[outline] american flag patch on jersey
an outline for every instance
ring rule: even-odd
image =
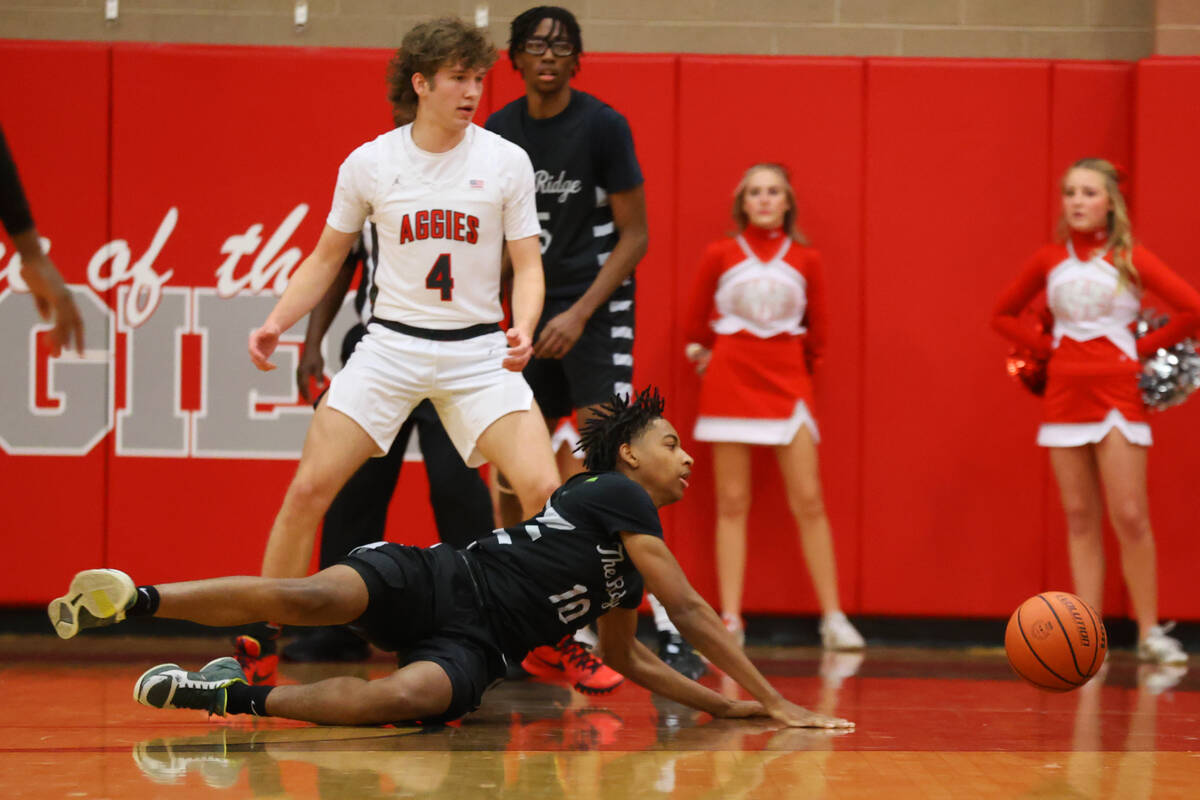
[[[470,188],[477,189],[484,189],[484,181],[480,179],[470,179],[469,184]]]

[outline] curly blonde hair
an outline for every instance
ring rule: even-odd
[[[455,17],[442,17],[415,26],[404,37],[400,47],[391,60],[388,69],[388,98],[393,107],[393,116],[397,125],[405,124],[414,118],[418,100],[412,81],[414,75],[421,74],[431,83],[438,68],[449,65],[461,65],[468,69],[490,69],[497,59],[497,51],[484,32]]]

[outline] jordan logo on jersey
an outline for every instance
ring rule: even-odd
[[[479,218],[475,216],[448,209],[423,210],[403,216],[400,228],[399,243],[403,245],[417,240],[442,239],[458,241],[473,244],[478,241]]]

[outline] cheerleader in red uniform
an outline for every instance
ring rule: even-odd
[[[729,630],[742,637],[741,606],[746,556],[747,521],[751,499],[751,446],[773,446],[781,469],[790,508],[800,530],[801,545],[822,611],[821,632],[824,646],[831,649],[860,649],[865,641],[841,611],[830,525],[824,508],[816,445],[819,436],[812,410],[811,366],[820,358],[824,340],[824,289],[820,258],[797,229],[794,192],[785,169],[777,164],[756,164],[745,173],[734,195],[733,216],[740,234],[709,246],[696,276],[688,320],[688,356],[703,375],[695,439],[711,442],[717,506],[716,557],[722,615]]]
[[[1107,160],[1087,158],[1073,164],[1062,179],[1061,243],[1045,246],[1034,254],[1015,283],[1005,292],[995,310],[994,327],[1006,337],[1049,359],[1043,419],[1037,443],[1048,448],[1066,514],[1070,560],[1076,592],[1099,611],[1101,607],[1104,568],[1102,513],[1104,501],[1120,545],[1122,567],[1139,630],[1138,657],[1143,660],[1171,665],[1187,662],[1179,641],[1167,635],[1170,625],[1158,625],[1156,551],[1148,513],[1146,467],[1151,435],[1139,387],[1140,357],[1180,341],[1200,325],[1200,295],[1145,248],[1135,245],[1117,170]],[[1131,331],[1145,290],[1152,291],[1174,309],[1168,324],[1136,340]],[[1038,334],[1018,322],[1018,314],[1044,289],[1054,319],[1053,334]]]

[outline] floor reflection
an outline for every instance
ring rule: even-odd
[[[510,681],[488,694],[482,709],[458,724],[436,728],[326,728],[268,719],[208,719],[192,711],[161,712],[136,705],[128,695],[142,663],[0,661],[0,680],[9,691],[10,713],[0,725],[0,797],[256,798],[281,797],[362,798],[390,797],[553,798],[701,797],[748,798],[825,796],[1099,798],[1191,797],[1200,780],[1200,678],[1183,668],[1140,665],[1127,654],[1117,652],[1096,678],[1076,692],[1058,695],[1039,692],[1012,677],[1000,651],[877,649],[859,655],[775,649],[750,652],[786,696],[819,712],[852,718],[859,724],[855,731],[781,730],[768,720],[722,722],[629,685],[606,697],[588,697],[561,685]],[[310,665],[285,670],[287,680],[307,681],[352,671],[371,678],[392,669],[386,661],[356,666]],[[740,690],[712,671],[705,685],[732,695]]]

